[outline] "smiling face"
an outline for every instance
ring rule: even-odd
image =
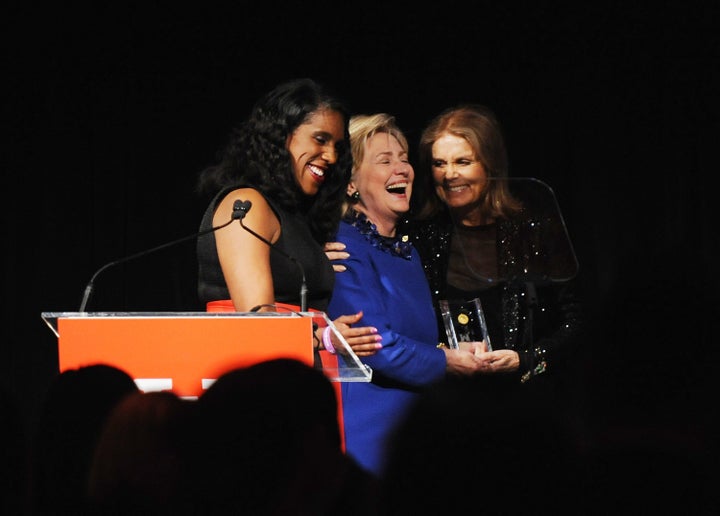
[[[482,195],[488,184],[488,176],[481,162],[477,159],[470,143],[464,138],[445,132],[436,139],[432,146],[432,158],[431,162],[433,179],[435,184],[436,191],[441,200],[447,204],[451,210],[456,210],[466,213],[480,210],[480,202]]]
[[[325,180],[325,175],[329,170],[330,166],[336,163],[338,155],[337,147],[344,139],[344,118],[342,114],[336,111],[328,110],[319,110],[311,115],[307,122],[300,125],[288,138],[287,147],[292,157],[296,178],[302,190],[306,195],[313,196],[317,194],[320,187]]]
[[[356,168],[347,190],[349,196],[358,190],[360,197],[354,208],[366,215],[377,227],[380,234],[386,236],[394,236],[397,222],[402,214],[409,211],[414,171],[408,160],[408,153],[394,136],[384,132],[378,132],[369,138],[365,144],[364,160]]]

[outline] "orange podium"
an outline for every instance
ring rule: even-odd
[[[371,369],[360,361],[324,312],[265,312],[261,313],[227,312],[220,313],[206,312],[66,312],[60,313],[44,312],[41,316],[58,338],[59,371],[100,363],[112,365],[128,372],[142,391],[170,390],[183,397],[196,398],[223,373],[233,369],[276,358],[293,358],[321,369],[332,382],[356,381],[369,382],[372,374]],[[315,365],[313,346],[313,324],[331,327],[342,344],[336,355],[324,357]],[[324,351],[320,355],[330,355]]]

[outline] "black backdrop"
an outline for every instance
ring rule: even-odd
[[[391,111],[414,143],[424,123],[441,109],[461,101],[484,102],[496,111],[506,131],[512,175],[538,177],[553,186],[580,260],[580,280],[593,327],[578,374],[578,389],[593,415],[675,423],[707,415],[717,347],[718,282],[710,246],[717,230],[711,219],[710,181],[717,173],[719,48],[708,3],[615,8],[584,3],[513,7],[511,3],[441,3],[431,8],[367,3],[307,4],[290,9],[276,2],[222,9],[150,5],[30,8],[12,1],[4,21],[3,258],[3,310],[0,370],[2,380],[31,418],[38,397],[57,368],[56,339],[39,317],[42,311],[77,311],[89,276],[107,262],[195,232],[205,203],[192,192],[196,175],[215,155],[233,124],[245,115],[256,98],[280,80],[307,75],[327,83],[347,99],[355,112]],[[99,280],[88,310],[179,310],[196,308],[194,247],[192,242],[105,272]]]

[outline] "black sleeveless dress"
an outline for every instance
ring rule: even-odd
[[[296,260],[297,264],[279,252],[271,251],[270,258],[275,301],[299,306],[302,283],[302,272],[304,271],[307,288],[307,305],[309,309],[326,310],[334,284],[334,271],[320,244],[314,239],[302,214],[286,212],[271,201],[266,199],[280,221],[281,234],[274,246]],[[203,307],[210,301],[229,300],[230,296],[218,257],[214,231],[198,238],[197,245],[198,271],[198,295]],[[210,203],[203,217],[199,231],[210,229],[217,206],[229,192],[241,186],[233,186],[220,191]]]

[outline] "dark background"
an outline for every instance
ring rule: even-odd
[[[78,311],[85,285],[95,270],[105,263],[195,232],[206,203],[192,191],[199,170],[212,162],[230,130],[261,94],[288,77],[309,76],[326,83],[347,99],[354,112],[393,112],[414,145],[424,124],[441,109],[465,100],[492,106],[505,128],[512,175],[541,178],[554,189],[580,262],[580,283],[592,327],[576,370],[579,399],[593,419],[667,428],[703,425],[716,410],[718,281],[712,248],[718,228],[711,205],[718,168],[718,72],[720,56],[712,3],[664,2],[661,7],[631,3],[515,5],[507,2],[443,2],[426,7],[383,3],[307,3],[291,8],[275,2],[239,3],[231,8],[161,4],[34,8],[12,1],[3,18],[3,242],[3,307],[0,377],[31,419],[37,399],[57,369],[56,339],[40,317],[42,311]],[[98,280],[89,311],[196,309],[194,241],[106,271]]]

